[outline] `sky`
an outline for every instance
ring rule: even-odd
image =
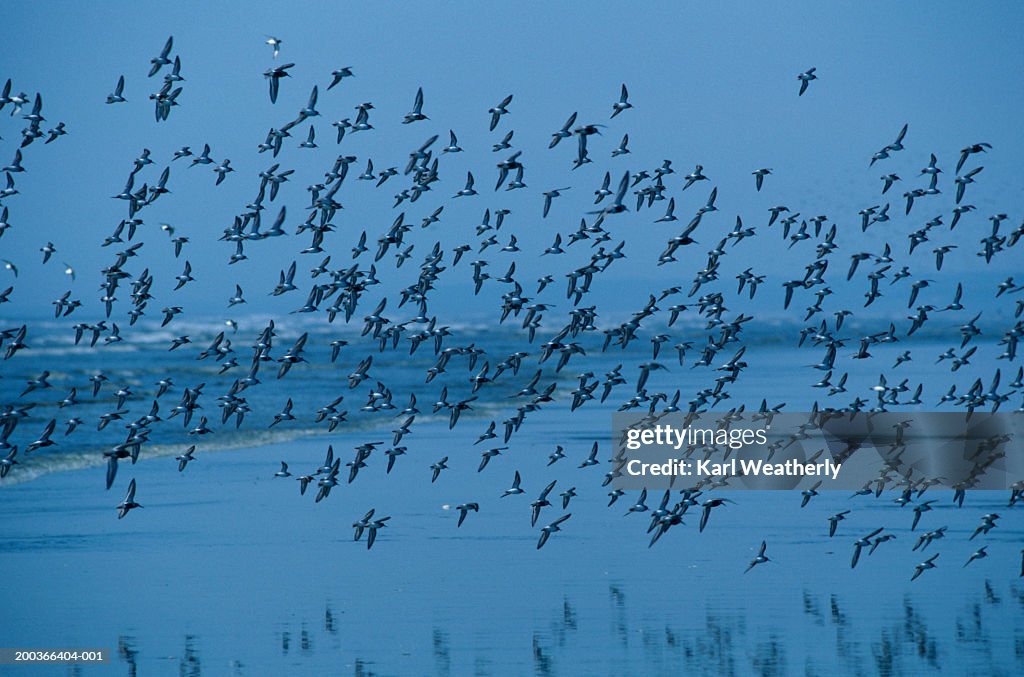
[[[217,3],[103,4],[7,2],[0,33],[5,49],[0,80],[13,79],[14,91],[42,92],[46,129],[63,120],[70,133],[49,146],[38,141],[25,150],[25,172],[16,177],[20,194],[7,199],[12,227],[0,240],[0,255],[21,269],[11,303],[0,306],[0,318],[27,318],[51,312],[49,303],[69,287],[61,261],[77,269],[72,295],[85,301],[82,318],[99,319],[100,269],[112,262],[118,247],[98,247],[125,215],[125,203],[114,199],[144,147],[157,160],[136,179],[153,183],[176,149],[210,143],[215,161],[229,158],[236,171],[216,188],[211,167],[186,168],[186,159],[171,163],[170,193],[143,211],[142,254],[127,269],[149,268],[157,278],[150,314],[164,305],[182,305],[195,314],[224,314],[235,283],[245,288],[251,311],[286,312],[303,304],[305,291],[269,299],[278,271],[297,259],[304,290],[321,256],[297,254],[308,242],[306,235],[253,243],[243,264],[226,266],[234,247],[215,240],[256,194],[259,172],[276,162],[296,172],[264,216],[287,204],[289,233],[307,216],[307,185],[321,179],[339,153],[356,155],[356,175],[371,157],[377,168],[404,164],[409,152],[431,135],[455,130],[466,153],[441,158],[441,181],[418,203],[392,209],[393,195],[409,183],[396,177],[379,190],[350,176],[338,197],[345,207],[328,242],[333,267],[350,266],[349,248],[363,229],[372,242],[403,209],[413,224],[444,203],[442,222],[410,234],[414,257],[397,272],[389,259],[377,265],[397,287],[410,284],[432,243],[476,242],[473,230],[486,208],[513,211],[499,243],[515,232],[523,251],[516,260],[523,281],[584,262],[591,252],[577,248],[556,265],[534,258],[560,231],[565,237],[589,208],[604,172],[651,171],[669,158],[677,172],[667,180],[681,223],[655,224],[665,205],[609,219],[610,246],[627,239],[628,264],[614,264],[597,284],[602,308],[637,309],[651,290],[690,282],[708,250],[741,216],[763,236],[729,254],[729,268],[770,274],[773,306],[782,298],[781,281],[802,275],[812,244],[788,253],[777,230],[766,230],[768,207],[782,204],[807,217],[824,213],[840,232],[842,266],[859,248],[906,250],[906,233],[942,212],[950,220],[953,171],[961,146],[984,141],[994,145],[969,199],[979,210],[940,243],[961,245],[943,268],[943,279],[991,278],[983,293],[1015,269],[1013,251],[982,271],[974,254],[992,213],[1006,212],[1009,230],[1021,222],[1022,181],[1015,161],[1024,155],[1019,113],[1024,107],[1024,53],[1017,34],[1024,8],[1015,3],[657,3],[632,8],[620,3],[411,4],[373,3]],[[926,184],[917,174],[934,151],[944,169],[942,207],[923,208],[860,236],[858,210],[887,201],[902,216],[902,191]],[[184,91],[168,121],[157,123],[148,97],[161,83],[145,74],[169,35],[181,60]],[[255,151],[267,130],[294,118],[315,83],[320,89],[316,150],[299,149],[309,124],[300,125],[277,160]],[[469,305],[470,268],[463,263],[440,283],[433,311],[488,315],[503,290],[496,285]],[[677,233],[717,185],[719,209],[694,234],[701,244],[670,269],[653,266],[666,240]],[[581,121],[607,125],[589,146],[595,162],[573,173],[574,140],[548,151],[549,137],[574,110]],[[509,129],[515,150],[522,150],[528,190],[493,192],[497,162],[510,154],[489,149]],[[330,122],[355,115],[356,104],[372,101],[374,131],[351,134],[337,147]],[[11,159],[24,122],[0,111],[0,161]],[[272,106],[262,72],[275,63],[296,63]],[[869,169],[870,154],[893,140],[904,122],[910,126],[903,152]],[[424,88],[427,121],[401,126],[419,86]],[[490,134],[488,109],[513,93],[509,116]],[[161,222],[191,239],[181,259],[175,260]],[[198,282],[172,295],[171,286],[187,257]],[[634,109],[608,120],[622,83],[627,83]],[[547,219],[541,219],[542,191],[568,186]],[[710,180],[681,193],[682,177],[700,163]],[[480,196],[452,201],[469,170],[475,175]],[[511,259],[494,248],[484,254],[494,277],[504,272]],[[332,69],[350,65],[356,75],[327,93]],[[796,75],[813,66],[819,78],[801,98]],[[905,180],[882,198],[879,177],[892,170]],[[127,104],[103,104],[123,73]],[[773,168],[762,193],[753,191],[753,169]],[[632,154],[614,160],[608,155],[628,132]],[[49,240],[59,250],[45,267],[39,249]],[[265,41],[270,34],[284,40],[277,62]]]

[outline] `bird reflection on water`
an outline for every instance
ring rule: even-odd
[[[710,602],[702,609],[631,602],[631,589],[643,584],[633,581],[610,582],[607,587],[605,603],[568,594],[545,605],[548,610],[524,624],[521,619],[500,628],[439,621],[419,624],[418,637],[404,637],[392,644],[366,645],[356,639],[363,619],[350,617],[333,603],[327,603],[319,619],[292,616],[271,633],[255,627],[252,636],[232,642],[211,642],[206,650],[201,635],[185,634],[175,655],[148,655],[146,635],[122,635],[118,640],[114,674],[145,674],[147,665],[177,662],[179,675],[224,674],[223,666],[231,666],[232,674],[251,675],[292,670],[321,671],[367,677],[414,670],[419,674],[531,674],[548,676],[590,673],[619,674],[783,675],[791,674],[824,675],[839,673],[890,676],[955,669],[983,674],[1018,674],[1024,667],[1024,630],[1008,621],[1024,611],[1024,588],[1014,584],[999,590],[988,578],[951,613],[937,618],[937,608],[919,604],[909,595],[867,606],[859,595],[800,589],[786,606],[787,624],[759,612],[756,599],[736,604]],[[278,651],[254,656],[251,646],[263,633]]]

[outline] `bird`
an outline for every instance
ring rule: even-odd
[[[972,144],[963,148],[960,152],[960,156],[955,170],[958,175],[969,156],[973,154],[987,152],[987,150],[992,148],[991,144],[983,142],[982,143]]]
[[[967,185],[975,183],[974,177],[981,172],[985,168],[980,166],[974,168],[962,176],[958,176],[955,180],[956,188],[956,196],[955,201],[958,206],[964,197]]]
[[[203,150],[199,156],[194,156],[190,166],[195,166],[201,164],[211,164],[215,162],[210,156],[211,149],[209,144],[204,144]]]
[[[442,153],[454,153],[463,152],[463,150],[458,144],[458,140],[456,135],[453,130],[449,130],[450,140],[449,145],[442,149]]]
[[[923,562],[915,565],[915,571],[911,578],[911,581],[915,580],[926,570],[935,568],[937,566],[933,563],[941,553],[936,553]]]
[[[150,61],[152,65],[148,74],[148,77],[152,77],[165,65],[169,65],[173,62],[168,58],[173,46],[173,36],[169,36],[159,55],[151,59]]]
[[[627,132],[623,137],[618,147],[612,151],[612,157],[618,157],[622,155],[628,154],[631,152],[628,147],[629,140],[629,136]]]
[[[219,186],[224,180],[228,173],[235,171],[230,165],[230,159],[225,159],[213,170],[217,174],[217,178],[215,184]]]
[[[67,134],[65,122],[59,122],[55,127],[47,132],[48,138],[44,143],[49,144],[62,136]]]
[[[14,459],[18,452],[18,446],[11,446],[9,452],[2,458],[0,458],[0,480],[6,477],[14,466],[19,463]]]
[[[235,292],[233,296],[228,300],[228,306],[232,307],[237,305],[246,303],[244,298],[242,289],[240,285],[235,285]]]
[[[417,91],[414,102],[413,110],[411,112],[406,114],[403,120],[403,124],[409,124],[413,122],[430,119],[422,113],[423,101],[423,91],[421,86]]]
[[[291,412],[293,407],[293,403],[291,397],[286,402],[285,406],[281,412],[274,415],[274,419],[269,427],[272,427],[283,421],[288,421],[295,420],[295,416]],[[287,473],[287,466],[283,465],[282,471]]]
[[[537,550],[541,549],[547,542],[550,537],[553,533],[561,531],[560,525],[571,517],[571,513],[567,513],[553,522],[543,527],[536,548]]]
[[[442,470],[447,469],[447,465],[448,457],[446,456],[439,461],[429,466],[433,472],[432,473],[431,483],[436,482]]]
[[[988,555],[986,551],[988,546],[983,546],[975,551],[964,564],[964,568],[974,561],[987,557]]]
[[[715,498],[705,501],[702,505],[702,513],[699,525],[699,532],[702,533],[707,525],[711,512],[713,508],[725,505],[727,503],[734,503],[730,499],[720,498]]]
[[[759,564],[765,563],[771,561],[765,554],[767,546],[766,541],[762,541],[759,550],[758,555],[752,559],[744,573],[747,573]]]
[[[277,58],[280,52],[280,48],[283,41],[279,38],[272,36],[268,35],[265,43],[272,48],[273,54],[273,58]]]
[[[628,93],[626,85],[622,83],[620,96],[619,100],[613,104],[613,111],[610,118],[614,118],[620,113],[633,107],[631,103],[628,102]]]
[[[307,136],[306,140],[299,144],[300,148],[312,149],[318,147],[315,141],[315,129],[313,125],[310,125]]]
[[[771,174],[772,170],[768,168],[762,168],[752,172],[755,178],[755,183],[757,192],[760,192],[762,188],[765,176]]]
[[[123,519],[131,510],[144,507],[135,501],[136,489],[136,481],[134,478],[130,481],[126,495],[122,502],[117,506],[118,512],[118,519]]]
[[[332,72],[332,81],[327,88],[328,91],[338,84],[341,83],[344,78],[349,77],[354,77],[351,67],[344,67],[333,71]]]
[[[477,192],[474,188],[474,180],[472,172],[467,172],[467,176],[466,183],[463,189],[459,190],[453,197],[456,198],[477,195]]]
[[[829,533],[830,538],[835,535],[839,522],[845,519],[845,516],[850,513],[850,510],[844,510],[829,517],[828,519],[830,524]]]
[[[863,547],[870,547],[869,554],[882,541],[878,540],[874,541],[871,540],[879,535],[884,529],[884,527],[880,527],[867,535],[858,539],[854,543],[854,552],[851,561],[851,569],[856,567],[860,557]]]
[[[573,135],[570,130],[576,122],[577,117],[577,113],[573,112],[559,130],[553,133],[551,141],[549,143],[549,149],[551,149],[558,145],[562,139],[569,138]]]
[[[819,480],[816,484],[809,489],[801,491],[802,496],[801,508],[805,507],[813,497],[818,495],[817,489],[820,487],[823,481]]]
[[[524,490],[520,487],[521,481],[521,477],[519,471],[515,471],[514,480],[511,487],[503,492],[501,498],[512,495],[516,495],[524,493]]]
[[[376,540],[378,531],[382,528],[386,526],[386,522],[390,519],[390,515],[385,517],[376,519],[369,522],[365,527],[368,531],[367,542],[367,550],[371,549]]]
[[[457,528],[461,526],[470,511],[479,512],[479,504],[475,502],[468,502],[470,503],[461,504],[455,507],[460,512],[457,524]]]
[[[289,69],[293,68],[296,65],[293,63],[288,63],[268,69],[264,72],[264,77],[267,79],[269,87],[269,96],[272,104],[276,103],[279,93],[281,80],[286,77],[290,77]]]
[[[562,191],[570,190],[568,188],[560,188],[548,191],[543,193],[545,199],[543,209],[542,218],[547,218],[553,199],[560,196]]]
[[[493,131],[496,128],[501,117],[509,113],[507,108],[511,103],[514,96],[510,94],[502,100],[499,104],[488,111],[491,116],[489,128],[489,131]]]
[[[982,535],[986,535],[996,526],[996,522],[1000,517],[998,514],[990,513],[982,516],[981,524],[976,528],[968,540],[972,540],[980,534]]]
[[[933,499],[922,503],[914,507],[914,517],[911,530],[915,530],[923,513],[932,510],[931,504],[935,502]]]
[[[813,67],[798,75],[797,78],[800,82],[800,87],[798,96],[802,96],[807,89],[810,82],[817,79],[815,72],[817,68]]]
[[[582,468],[597,465],[599,462],[596,457],[598,452],[598,443],[595,441],[592,446],[588,457],[580,464],[579,468]],[[561,447],[557,448],[556,453],[560,452]]]
[[[887,542],[896,538],[894,534],[884,534],[875,538],[871,545],[871,547],[869,551],[869,555],[873,553],[881,543]]]
[[[570,488],[563,492],[559,494],[562,499],[563,510],[567,509],[570,503],[571,499],[577,496],[577,494],[574,487],[570,487]]]
[[[538,519],[542,508],[550,505],[550,501],[548,501],[547,497],[556,484],[556,480],[552,480],[540,494],[537,499],[530,503],[531,511],[531,527],[536,525]]]
[[[682,189],[685,190],[698,181],[703,181],[708,180],[708,177],[703,174],[703,165],[698,164],[692,172],[684,178],[687,180]]]
[[[178,461],[178,468],[179,472],[183,472],[189,462],[194,461],[193,453],[195,450],[195,445],[192,445],[184,452],[174,458]]]
[[[122,103],[127,101],[123,95],[125,85],[124,76],[120,75],[113,93],[107,96],[106,103],[109,104]]]

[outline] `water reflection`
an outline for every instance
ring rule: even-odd
[[[354,665],[354,673],[355,677],[373,677],[377,674],[368,668],[361,659],[356,659]]]
[[[331,635],[337,634],[337,629],[335,625],[334,616],[329,605],[325,607],[324,622],[324,630]]]
[[[138,670],[136,659],[138,652],[135,647],[135,638],[131,636],[122,636],[118,637],[118,646],[117,653],[120,658],[126,663],[128,668],[127,673],[128,677],[136,677]]]
[[[446,675],[450,674],[451,666],[451,661],[448,643],[448,634],[435,627],[433,630],[433,653],[435,669],[435,674],[442,675]]]
[[[196,641],[196,637],[190,634],[186,634],[184,640],[184,650],[179,663],[179,673],[180,677],[201,677],[202,671],[198,652],[195,645]]]
[[[504,620],[500,628],[439,611],[431,627],[419,636],[391,636],[383,641],[345,641],[366,632],[370,620],[335,611],[329,604],[322,609],[322,623],[294,616],[267,635],[272,650],[265,655],[258,650],[260,631],[255,626],[247,637],[224,636],[217,641],[185,633],[177,664],[180,677],[201,677],[203,662],[230,666],[236,675],[314,673],[351,674],[360,677],[382,674],[532,674],[544,676],[600,673],[735,675],[838,674],[897,675],[951,670],[955,673],[1020,674],[1024,671],[1024,629],[1018,621],[1024,608],[1024,587],[985,580],[983,588],[948,610],[931,597],[916,598],[906,594],[890,603],[864,595],[829,593],[804,588],[792,601],[790,616],[780,609],[768,613],[753,600],[748,608],[711,602],[698,610],[641,600],[631,583],[613,582],[606,589],[607,601],[600,604],[600,596],[565,593],[542,617]],[[136,675],[147,661],[166,660],[166,655],[145,656],[136,635],[120,635],[114,661],[123,668],[114,674]],[[94,668],[73,667],[67,674],[91,674]]]
[[[534,633],[532,639],[533,659],[534,673],[545,677],[553,674],[553,660],[550,652],[543,647],[542,642],[542,636],[538,633]]]

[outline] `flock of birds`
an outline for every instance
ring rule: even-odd
[[[408,448],[401,445],[420,412],[414,392],[403,407],[392,402],[400,396],[373,376],[374,351],[432,349],[436,361],[424,378],[444,382],[431,413],[445,413],[453,429],[483,390],[530,367],[537,371],[513,396],[520,404],[505,422],[491,421],[476,443],[502,439],[502,445],[483,452],[479,471],[503,451],[531,414],[560,401],[556,374],[587,359],[579,337],[603,333],[602,351],[623,348],[644,335],[641,324],[694,316],[706,324],[707,336],[675,344],[679,362],[709,369],[710,381],[684,403],[679,392],[648,392],[648,379],[666,366],[657,361],[663,345],[675,340],[667,332],[651,336],[653,359],[636,365],[632,388],[621,364],[599,379],[584,369],[570,399],[571,411],[627,390],[619,410],[703,412],[720,405],[747,365],[740,333],[752,315],[728,315],[726,286],[720,278],[722,261],[733,247],[780,224],[782,239],[808,253],[802,273],[782,283],[785,310],[803,293],[812,296],[798,341],[825,351],[815,368],[825,375],[814,385],[834,396],[847,392],[838,351],[851,339],[840,334],[852,310],[826,308],[832,290],[826,277],[846,228],[879,232],[892,217],[889,204],[864,207],[853,225],[831,223],[827,216],[804,217],[782,204],[771,209],[764,226],[748,226],[738,215],[732,231],[704,225],[705,218],[719,210],[716,187],[699,163],[679,181],[669,159],[653,170],[608,171],[595,189],[594,207],[570,233],[557,233],[546,250],[521,254],[557,257],[571,248],[591,248],[590,260],[565,272],[566,323],[550,331],[541,324],[555,303],[536,299],[557,282],[554,273],[537,279],[533,295],[516,276],[515,255],[521,252],[515,233],[499,242],[508,209],[486,209],[474,241],[447,248],[439,240],[423,258],[416,281],[370,309],[362,300],[381,280],[384,257],[392,253],[397,269],[414,255],[405,237],[416,226],[402,211],[372,242],[363,230],[344,265],[340,248],[329,242],[340,208],[338,193],[351,177],[377,186],[404,181],[393,202],[396,210],[434,192],[443,158],[463,151],[453,130],[444,145],[435,133],[409,152],[407,165],[378,168],[372,159],[339,154],[320,183],[309,186],[308,217],[290,234],[284,229],[289,214],[283,205],[266,229],[263,215],[293,173],[274,160],[259,174],[255,197],[219,237],[233,248],[228,265],[246,261],[246,248],[266,240],[307,235],[310,244],[299,253],[323,258],[311,271],[305,302],[296,310],[350,323],[362,312],[362,334],[372,346],[345,378],[349,389],[367,388],[366,412],[394,414],[399,421],[386,455],[388,473]],[[126,215],[101,245],[123,247],[100,272],[103,320],[73,324],[74,344],[109,345],[130,339],[115,320],[135,325],[154,301],[154,275],[129,268],[144,242],[141,238],[147,208],[170,193],[172,169],[178,161],[212,170],[218,186],[234,172],[229,159],[215,160],[209,144],[198,152],[185,145],[150,180],[147,167],[162,162],[145,149],[133,163],[117,199],[125,203]],[[716,242],[690,284],[665,288],[619,326],[598,329],[598,308],[591,295],[594,280],[625,255],[626,240],[613,243],[614,221],[625,212],[642,213],[658,203],[666,210],[654,223],[681,225],[657,258],[658,267],[681,263],[677,257],[697,244],[698,230]],[[441,275],[457,268],[464,255],[493,248],[514,259],[502,275],[492,275],[484,258],[471,261],[473,293],[501,284],[498,323],[521,318],[524,349],[499,358],[474,345],[455,345],[456,333],[429,311],[431,293]],[[221,424],[240,426],[249,409],[245,391],[258,386],[269,368],[279,381],[304,362],[308,333],[281,351],[275,343],[275,324],[271,320],[255,338],[245,361],[222,330],[196,358],[221,360],[221,373],[238,373],[229,389],[217,396]],[[99,430],[121,421],[126,438],[105,451],[108,490],[115,481],[119,462],[138,459],[154,425],[178,416],[190,434],[201,439],[216,427],[201,412],[205,384],[190,384],[163,417],[159,400],[175,386],[170,376],[159,382],[148,414],[126,421],[130,388],[115,391],[116,406],[96,422]],[[910,257],[940,232],[946,215],[934,216],[911,235],[905,260],[891,246],[850,254],[847,282],[868,266],[865,308],[904,279],[911,309],[931,280],[910,272]],[[43,96],[16,93],[7,79],[0,105],[27,122],[13,160],[2,171],[0,238],[14,227],[8,210],[36,140],[49,145],[69,132],[62,122],[44,132]],[[711,513],[732,501],[705,493],[719,487],[701,483],[649,506],[645,489],[626,514],[648,514],[652,546],[683,519],[691,507],[700,508],[700,532],[708,526]],[[276,159],[293,140],[300,149],[318,148],[319,88],[315,85],[295,117],[270,131],[256,148]],[[319,503],[340,483],[354,481],[383,443],[364,443],[344,467],[331,446],[321,466],[297,477],[301,495],[312,485]],[[150,95],[157,123],[167,119],[177,106],[186,81],[171,37],[150,63],[149,78],[163,74],[162,84]],[[1024,391],[1022,369],[1006,387],[998,370],[961,393],[953,386],[941,399],[966,411],[999,407]],[[869,360],[873,348],[915,334],[936,312],[963,312],[961,284],[949,305],[918,304],[907,329],[890,328],[860,338],[853,360]],[[964,147],[956,165],[950,231],[976,209],[966,201],[983,168],[967,166],[992,146],[980,142]],[[922,403],[923,385],[890,384],[883,373],[867,398],[858,397],[838,411],[878,410]],[[899,505],[913,505],[913,529],[935,501],[919,499],[935,482],[888,472],[859,494],[880,496],[883,489],[900,489]],[[573,171],[593,161],[592,146],[605,125],[579,123],[575,112],[551,134],[549,149],[574,140]],[[32,405],[13,401],[0,409],[0,478],[19,464],[14,435],[32,416]],[[920,172],[921,185],[903,192],[905,217],[940,203],[942,169],[935,154]],[[1016,322],[1001,336],[1001,358],[1013,364],[1023,332],[1024,288],[1009,278],[996,289],[996,299],[1013,299]],[[995,214],[978,255],[985,264],[1013,249],[1024,235],[1024,224],[1006,232],[1007,214]],[[525,190],[526,158],[516,150],[496,164],[495,190]],[[962,342],[939,356],[956,371],[970,364],[981,312],[960,327]],[[333,143],[342,145],[347,135],[372,131],[373,103],[358,104],[354,117],[331,122]],[[0,347],[8,364],[16,364],[33,342],[30,326],[0,329]],[[282,40],[269,38],[275,64],[264,72],[272,105],[284,94],[293,63],[278,63]],[[513,130],[500,131],[514,107],[512,94],[487,111],[486,125],[500,136],[492,150],[512,150]],[[530,503],[532,527],[554,503],[567,512],[576,487],[555,496],[553,480]],[[354,537],[372,547],[391,518],[370,510],[353,523]],[[879,528],[855,540],[850,567],[896,536]],[[677,198],[699,183],[712,186],[707,198],[689,218],[676,217]],[[73,411],[81,389],[96,399],[109,379],[101,371],[72,389],[58,404]],[[749,268],[736,276],[736,294],[754,299],[767,280]],[[347,419],[340,397],[310,415],[333,430]],[[294,261],[282,269],[271,295],[302,293]],[[24,448],[24,456],[56,446],[56,417]],[[68,321],[85,303],[69,291],[54,301],[55,317]],[[537,550],[566,527],[572,513],[565,512],[539,529]],[[410,126],[428,120],[422,87],[400,123]],[[906,127],[869,160],[872,166],[905,149]],[[117,509],[120,519],[139,507],[134,477]],[[543,191],[541,213],[546,220],[568,186]],[[133,100],[122,75],[105,103],[118,106]],[[176,259],[186,253],[191,240],[164,224]],[[294,410],[291,398],[270,423],[270,427],[311,414]],[[624,84],[609,116],[614,119],[634,109]],[[172,326],[186,309],[171,302],[160,311],[163,326]],[[923,551],[946,534],[945,526],[923,534],[914,549]],[[452,201],[480,195],[471,171]],[[22,396],[51,387],[46,371],[28,382]],[[342,85],[354,72],[348,66],[333,71],[326,91]],[[751,190],[765,190],[772,168],[754,169]],[[945,257],[960,244],[935,246],[934,272],[941,271]],[[986,513],[972,539],[995,529],[999,515]],[[458,527],[482,506],[477,501],[458,505]],[[425,229],[441,221],[445,205],[431,209],[419,225]],[[813,67],[798,76],[800,97],[818,77]],[[173,290],[195,283],[186,258]],[[502,498],[525,494],[519,471]],[[182,473],[194,458],[195,444],[175,458]],[[764,541],[746,571],[770,561]],[[913,579],[936,566],[937,552],[916,566]],[[430,465],[433,483],[449,467],[446,456]],[[881,177],[883,197],[902,178],[891,172]],[[610,155],[622,159],[630,154],[628,133]],[[465,398],[449,396],[448,386],[460,382],[471,391]],[[579,468],[600,465],[598,442]],[[468,365],[470,379],[447,375],[459,361]],[[59,249],[52,241],[41,247],[44,266]],[[228,307],[246,303],[242,287],[236,284]],[[415,308],[415,316],[398,322],[394,306]],[[1012,488],[1010,507],[1024,500],[1024,483]],[[340,358],[348,341],[331,343],[331,363]],[[849,510],[829,517],[831,538]],[[74,416],[66,422],[66,437],[86,422]],[[602,483],[607,487],[622,469],[612,464]],[[193,343],[184,334],[171,342],[170,351]],[[987,556],[985,545],[972,554],[965,566]],[[13,285],[0,292],[0,307],[16,292]],[[16,279],[19,265],[4,258],[5,269]],[[128,308],[117,297],[122,287],[130,287]],[[817,494],[816,487],[802,492],[804,507]],[[284,461],[275,477],[293,477]],[[548,465],[567,456],[559,445]],[[64,273],[74,279],[75,268],[64,263]],[[613,490],[609,506],[626,492]],[[764,402],[761,412],[781,410]],[[896,364],[912,359],[908,350]]]

